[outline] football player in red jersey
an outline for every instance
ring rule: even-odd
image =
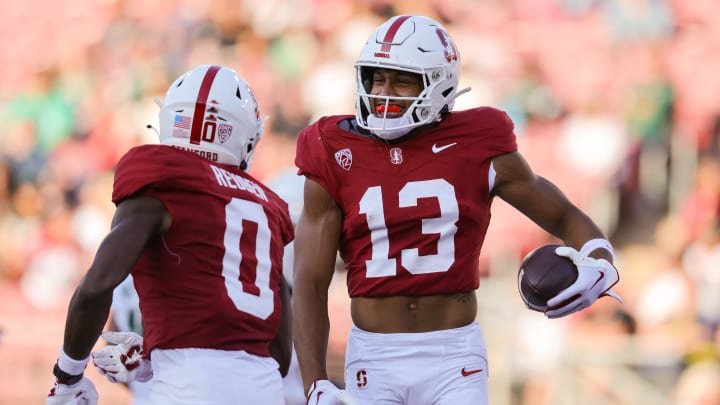
[[[566,244],[555,253],[572,258],[581,271],[577,282],[550,300],[549,318],[561,317],[587,307],[602,295],[615,295],[610,289],[618,280],[618,273],[612,264],[612,247],[596,224],[568,200],[556,186],[533,172],[517,149],[513,123],[504,112],[487,106],[452,112],[455,98],[467,90],[459,90],[460,55],[449,35],[438,22],[423,16],[394,16],[377,28],[370,36],[355,65],[357,74],[356,115],[322,117],[299,133],[295,163],[305,178],[303,211],[296,229],[293,304],[294,341],[310,403],[325,404],[341,403],[347,394],[362,404],[488,404],[488,366],[485,343],[480,325],[476,322],[477,306],[475,292],[479,284],[478,259],[490,218],[490,208],[493,197],[501,198]],[[348,341],[345,366],[345,392],[329,383],[325,362],[329,327],[327,294],[338,249],[346,267],[353,325]]]
[[[92,350],[108,318],[114,288],[132,273],[141,308],[144,341],[135,333],[114,338],[127,367],[123,370],[110,370],[120,381],[153,379],[148,402],[155,404],[235,403],[239,397],[249,403],[284,404],[282,377],[287,371],[291,353],[289,293],[282,274],[283,250],[293,239],[293,228],[286,203],[268,188],[246,173],[264,125],[254,95],[246,83],[230,68],[204,64],[182,75],[169,88],[160,110],[160,145],[143,145],[129,150],[117,164],[112,199],[117,206],[111,229],[98,250],[92,264],[70,301],[62,349],[54,370],[56,381],[47,399],[48,404],[96,404],[98,395],[91,381],[82,375]],[[152,358],[151,367],[141,353]]]

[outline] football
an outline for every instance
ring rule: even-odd
[[[560,245],[547,245],[536,248],[525,256],[518,271],[518,286],[521,297],[528,308],[543,313],[547,308],[547,301],[575,282],[578,277],[578,270],[572,261],[568,258],[555,254],[555,249]]]

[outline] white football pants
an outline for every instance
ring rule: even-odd
[[[371,333],[353,326],[349,335],[346,356],[345,378],[346,390],[362,405],[408,404],[447,405],[488,405],[488,367],[486,346],[480,325],[474,322],[461,328],[421,333]]]
[[[155,405],[205,405],[230,404],[285,404],[282,379],[276,362],[273,358],[256,356],[243,351],[230,351],[193,348],[189,349],[153,350],[151,355],[153,370],[153,377],[148,402]]]

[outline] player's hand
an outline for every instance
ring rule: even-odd
[[[548,301],[549,309],[544,312],[548,318],[557,318],[565,316],[588,307],[594,303],[598,298],[605,295],[610,296],[622,302],[621,298],[615,293],[610,290],[619,280],[619,275],[617,270],[611,263],[604,259],[597,259],[584,255],[570,247],[562,246],[555,250],[555,254],[571,259],[578,269],[578,279],[570,286]]]
[[[147,381],[152,378],[153,374],[151,361],[143,356],[143,338],[139,335],[133,332],[104,332],[101,337],[109,343],[114,344],[102,348],[92,353],[93,363],[100,374],[105,375],[108,380],[112,382],[117,382],[126,383],[134,381]]]
[[[93,382],[84,376],[80,381],[72,385],[67,385],[56,380],[47,397],[46,405],[96,405],[98,402],[98,394]]]
[[[307,405],[357,405],[358,403],[345,391],[338,388],[331,382],[327,380],[316,380],[310,387],[307,398]]]

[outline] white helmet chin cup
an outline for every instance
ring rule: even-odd
[[[384,116],[379,117],[373,114],[369,114],[367,118],[367,125],[377,137],[387,140],[395,140],[409,133],[415,125],[408,113],[406,113],[401,116],[396,118],[388,118]]]
[[[441,24],[426,16],[394,16],[384,23],[371,34],[355,64],[356,72],[356,117],[359,126],[377,134],[393,129],[406,128],[411,129],[441,120],[445,114],[453,108],[458,89],[460,66],[460,55],[452,39]],[[423,91],[416,97],[391,98],[371,95],[372,75],[375,68],[399,70],[419,75],[423,81]],[[394,123],[381,116],[383,122],[380,126],[374,118],[372,124],[367,121],[372,112],[372,98],[386,103],[392,100],[413,100],[412,104],[405,113],[406,117],[402,120]]]
[[[252,91],[244,80],[240,78],[234,70],[216,65],[201,65],[187,72],[174,81],[168,90],[161,104],[159,113],[160,123],[159,127],[160,143],[195,152],[208,159],[223,164],[237,166],[244,170],[248,169],[256,145],[263,131],[263,121],[260,117],[257,101]]]

